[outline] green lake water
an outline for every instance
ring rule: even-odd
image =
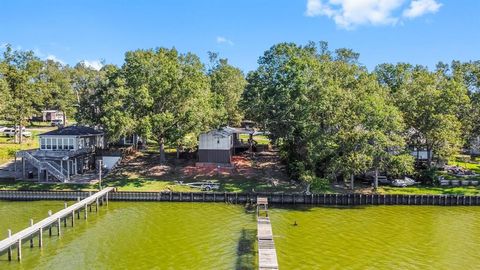
[[[63,234],[60,238],[44,233],[44,247],[40,250],[37,246],[31,250],[27,242],[23,247],[23,260],[8,262],[5,254],[0,257],[0,269],[256,269],[255,244],[256,227],[254,214],[246,213],[242,206],[206,203],[176,203],[110,202],[108,207],[100,207],[100,213],[90,213],[88,221],[83,221],[83,215],[74,228],[63,228]],[[477,269],[480,262],[480,207],[378,206],[361,208],[333,208],[319,207],[271,208],[270,212],[280,268],[285,269]],[[0,202],[0,231],[4,236],[9,227],[15,232],[28,225],[30,217],[38,220],[45,217],[49,209],[55,211],[63,208],[63,202],[57,201],[22,202]],[[296,221],[298,226],[291,225]]]

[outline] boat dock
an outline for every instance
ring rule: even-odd
[[[61,236],[61,222],[63,221],[65,228],[67,225],[67,219],[71,217],[71,226],[74,227],[75,214],[77,214],[77,219],[80,219],[80,213],[83,209],[84,215],[84,219],[87,219],[88,213],[87,209],[90,205],[90,211],[92,211],[92,204],[96,206],[95,210],[97,211],[99,204],[108,203],[108,198],[109,192],[113,191],[114,187],[108,187],[82,200],[80,200],[74,204],[68,207],[65,202],[65,208],[54,214],[49,213],[48,217],[35,224],[30,219],[30,227],[12,235],[9,229],[9,237],[1,241],[0,242],[0,254],[7,253],[8,255],[8,260],[12,260],[12,251],[15,247],[17,250],[17,259],[20,261],[22,257],[22,242],[30,240],[30,247],[33,248],[34,244],[33,239],[38,236],[38,246],[42,248],[43,242],[43,231],[48,229],[50,237],[52,234],[52,227],[56,227],[57,235]]]
[[[268,212],[268,199],[265,197],[257,197],[257,234],[258,248],[259,270],[271,270],[278,269],[278,263],[275,245],[274,243],[273,236],[272,227],[269,219]]]

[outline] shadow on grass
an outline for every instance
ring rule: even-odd
[[[105,184],[109,186],[122,187],[128,186],[132,186],[136,188],[144,187],[147,181],[147,180],[143,178],[137,178],[133,179],[125,178],[116,178],[112,179],[109,179],[105,181]],[[153,181],[155,180],[150,180]]]
[[[85,190],[89,190],[98,188],[98,185],[82,184],[71,184],[55,183],[49,184],[32,182],[28,181],[22,181],[8,180],[2,179],[0,182],[0,190],[4,189],[5,190],[25,190],[23,191],[32,190],[38,191],[45,190],[45,191],[52,190],[72,190],[76,191]]]
[[[236,265],[235,269],[240,270],[251,270],[256,269],[256,259],[255,242],[256,230],[252,229],[242,229],[240,239],[239,237],[237,248],[237,256]]]

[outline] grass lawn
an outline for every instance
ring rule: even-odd
[[[28,138],[24,138],[24,142],[21,144],[15,144],[12,136],[12,138],[1,136],[0,139],[0,165],[14,158],[15,152],[21,150],[29,149],[38,148],[38,137],[39,131],[32,131],[32,137]]]
[[[425,186],[407,187],[401,188],[403,187],[392,187],[382,186],[378,188],[378,193],[383,194],[399,194],[432,195],[445,195],[449,194],[454,195],[480,195],[480,187],[439,187]]]
[[[153,191],[157,192],[162,191],[185,192],[201,192],[201,188],[193,188],[188,186],[177,184],[173,181],[139,177],[128,177],[130,178],[105,179],[102,184],[104,186],[114,186],[120,191]],[[259,192],[298,192],[302,190],[290,185],[281,185],[274,187],[265,183],[260,184],[254,180],[214,179],[211,180],[219,183],[220,187],[216,192],[252,192],[252,190]],[[87,191],[98,190],[98,184],[64,184],[60,183],[44,184],[40,184],[33,182],[26,181],[0,180],[0,190],[50,190],[54,191],[69,190],[82,190]]]
[[[0,132],[0,164],[5,163],[14,158],[15,152],[20,150],[33,149],[38,148],[39,144],[38,135],[57,128],[53,127],[47,126],[49,127],[42,127],[38,128],[28,129],[27,130],[32,133],[32,136],[28,138],[24,137],[22,144],[18,144],[14,143],[14,137],[6,137]]]
[[[258,144],[270,144],[270,142],[269,138],[265,135],[254,135],[253,138]],[[241,139],[246,142],[248,141],[249,137],[249,135],[247,134],[240,134],[240,139]]]
[[[462,167],[466,169],[474,171],[475,173],[480,174],[480,164],[476,162],[479,162],[477,161],[471,161],[469,156],[465,156],[459,155],[449,160],[449,165],[454,165]]]
[[[184,185],[176,184],[175,181],[143,177],[132,175],[128,177],[106,179],[104,183],[109,186],[115,186],[121,191],[164,191],[187,192],[201,192],[201,188],[194,188]],[[252,179],[213,178],[208,180],[219,183],[219,189],[214,191],[221,192],[253,192],[251,191],[260,192],[298,192],[302,190],[289,184],[280,184],[276,186],[273,186],[269,184]],[[184,181],[184,183],[193,182],[198,182],[203,180],[192,180],[190,181]]]
[[[41,184],[33,182],[27,181],[2,180],[1,180],[0,181],[0,190],[49,190],[56,191],[69,190],[69,191],[73,190],[78,191],[82,190],[87,191],[93,191],[98,189],[98,185],[80,184],[65,184],[59,183],[45,184]]]

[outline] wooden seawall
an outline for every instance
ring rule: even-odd
[[[448,195],[427,195],[389,194],[385,195],[379,194],[314,194],[310,195],[300,194],[274,193],[239,193],[217,192],[134,192],[123,191],[119,192],[114,192],[109,195],[110,200],[121,201],[141,201],[206,202],[249,203],[255,203],[257,196],[266,197],[270,203],[279,204],[295,204],[345,206],[366,205],[427,205],[450,206],[480,206],[480,196]],[[78,198],[85,198],[89,196],[89,192],[73,191],[11,191],[5,190],[0,192],[0,200],[75,200]]]
[[[49,235],[52,236],[52,227],[57,227],[57,235],[60,236],[61,232],[60,228],[62,219],[64,221],[64,225],[66,226],[68,217],[71,217],[71,225],[74,226],[75,213],[77,213],[77,219],[80,215],[80,211],[84,210],[84,218],[87,219],[87,209],[89,205],[96,204],[97,209],[100,202],[104,200],[108,203],[108,198],[109,192],[113,191],[114,188],[110,187],[102,190],[84,199],[79,201],[72,205],[58,212],[53,214],[37,223],[33,224],[33,220],[31,220],[31,226],[15,234],[11,235],[11,231],[9,231],[9,237],[1,241],[0,242],[0,254],[7,252],[9,261],[12,259],[12,249],[17,248],[17,259],[20,261],[22,257],[22,242],[26,240],[30,240],[30,247],[34,247],[33,239],[36,235],[38,238],[38,244],[41,248],[43,244],[43,231],[47,229],[49,230]]]

